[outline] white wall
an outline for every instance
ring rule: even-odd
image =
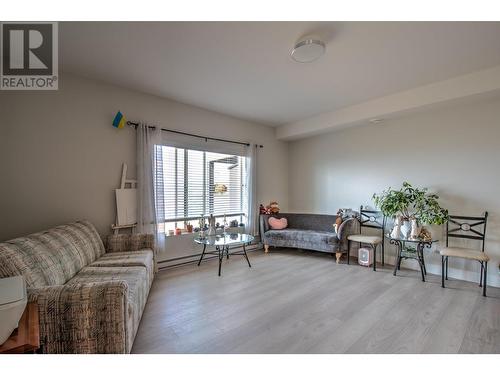
[[[114,189],[119,186],[122,162],[128,163],[131,177],[135,172],[135,131],[129,128],[119,130],[110,126],[117,110],[121,110],[130,120],[144,121],[165,127],[204,135],[262,144],[264,148],[258,150],[258,199],[263,202],[278,200],[285,210],[288,202],[287,181],[287,143],[275,140],[273,128],[241,120],[195,107],[71,75],[65,73],[60,79],[60,90],[52,92],[18,91],[1,91],[0,97],[0,241],[41,230],[69,221],[86,218],[93,222],[101,233],[108,233],[115,217]],[[173,249],[176,242],[172,241],[168,252],[182,254],[183,249]]]
[[[455,214],[478,215],[487,209],[490,214],[488,223],[486,248],[492,259],[489,265],[489,284],[500,286],[498,266],[500,259],[500,169],[500,98],[452,106],[375,124],[347,129],[289,143],[289,162],[290,210],[296,212],[335,213],[339,207],[358,208],[361,204],[373,206],[372,195],[390,186],[398,187],[406,180],[416,185],[429,187],[441,196],[443,205]],[[478,281],[478,262],[452,260],[450,264],[450,277]],[[428,270],[440,275],[440,258],[437,254],[426,253],[429,264]],[[433,228],[436,236],[441,237],[444,228]],[[394,248],[388,244],[387,252],[394,257]]]
[[[110,126],[116,110],[121,109],[131,120],[141,120],[175,129],[238,140],[262,143],[265,147],[259,151],[258,197],[260,201],[278,200],[284,211],[334,213],[340,207],[357,207],[361,204],[372,204],[371,195],[389,186],[399,186],[403,180],[438,191],[451,213],[478,214],[489,209],[487,252],[491,255],[489,284],[500,286],[498,266],[500,258],[500,201],[498,197],[500,178],[498,164],[500,160],[500,99],[490,99],[390,120],[381,124],[353,128],[289,143],[275,141],[274,129],[157,97],[70,75],[63,74],[58,92],[16,92],[0,91],[0,241],[47,228],[62,223],[88,217],[102,233],[108,233],[110,224],[115,220],[114,190],[119,184],[122,162],[128,162],[133,176],[135,169],[135,132],[130,129],[117,130]],[[198,251],[188,236],[169,240],[164,258],[192,254]],[[478,267],[475,263],[453,260],[450,276],[476,280]],[[439,257],[428,253],[429,270],[439,274]],[[388,254],[395,251],[388,246]]]

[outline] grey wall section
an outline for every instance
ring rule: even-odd
[[[486,210],[490,212],[486,248],[492,259],[489,265],[489,284],[500,286],[498,266],[500,255],[500,99],[490,98],[486,100],[442,108],[387,121],[381,124],[361,126],[293,142],[289,146],[289,161],[290,209],[295,212],[335,213],[339,207],[357,207],[368,204],[373,206],[372,195],[390,186],[398,187],[406,180],[416,185],[428,187],[442,196],[442,202],[452,213],[472,215],[481,214]],[[479,281],[479,264],[452,259],[450,275],[457,278]],[[440,274],[440,256],[426,252],[432,273]],[[433,228],[436,237],[442,238],[444,227]],[[388,253],[394,256],[394,248],[388,245]],[[460,241],[454,243],[463,246],[468,244]]]
[[[64,73],[59,82],[60,91],[48,91],[0,92],[0,241],[47,228],[70,221],[85,218],[93,222],[101,233],[108,233],[116,213],[113,190],[119,186],[122,162],[128,163],[131,177],[135,176],[135,131],[129,128],[119,130],[110,126],[116,111],[121,110],[130,120],[140,120],[174,129],[242,141],[258,142],[265,145],[258,153],[258,199],[263,202],[278,200],[285,210],[288,202],[287,183],[287,143],[275,140],[273,128],[241,120],[188,105],[78,77]]]

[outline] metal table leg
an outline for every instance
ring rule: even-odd
[[[422,281],[425,282],[425,268],[423,258],[423,243],[418,243],[416,251],[417,253],[417,260],[419,264],[421,272]]]
[[[243,249],[244,255],[246,259],[249,266],[250,268],[251,266],[249,259],[247,255],[245,244],[243,244]]]
[[[222,259],[224,255],[224,247],[221,252],[221,250],[220,246],[216,246],[216,249],[218,253],[219,266],[218,271],[218,276],[221,276],[221,271]]]
[[[400,268],[402,258],[409,259],[415,259],[419,264],[420,269],[423,283],[425,281],[426,269],[423,250],[426,247],[430,248],[432,244],[431,242],[420,242],[416,243],[415,256],[402,256],[402,253],[404,245],[404,240],[391,239],[390,243],[396,245],[397,249],[397,256],[394,268],[393,275],[396,276],[397,270],[401,269]],[[445,271],[444,267],[446,262],[443,257],[443,264],[442,262],[443,272],[443,277]]]
[[[401,256],[402,246],[401,241],[391,239],[391,244],[392,244],[396,245],[397,253],[396,259],[393,272],[393,275],[396,276],[397,271],[399,268],[399,267],[401,260]]]
[[[424,257],[423,253],[424,243],[418,243],[416,251],[417,251],[417,260],[419,264],[421,271],[422,277],[422,281],[425,282],[426,269],[425,268]]]
[[[204,256],[206,248],[206,244],[203,245],[203,250],[200,258],[198,264],[199,267]]]

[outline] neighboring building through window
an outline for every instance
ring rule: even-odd
[[[213,214],[221,225],[225,214],[228,222],[235,219],[240,223],[245,221],[247,204],[246,173],[245,157],[234,155],[218,153],[166,146],[155,146],[155,203],[159,218],[160,232],[183,227],[187,222],[197,228],[199,217]]]

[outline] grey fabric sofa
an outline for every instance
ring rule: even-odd
[[[260,236],[266,252],[269,252],[269,246],[298,248],[318,251],[336,254],[338,264],[342,253],[347,252],[347,236],[353,233],[357,222],[355,218],[349,218],[345,219],[338,229],[338,233],[336,233],[334,227],[337,216],[333,215],[309,214],[297,213],[282,213],[275,215],[260,215]],[[280,230],[271,230],[268,221],[271,216],[278,218],[286,217],[288,224],[288,228]]]
[[[153,249],[153,235],[144,234],[130,235],[110,235],[105,246],[94,226],[89,221],[81,221],[60,226],[41,232],[0,243],[0,278],[18,275],[22,275],[26,282],[29,301],[38,303],[41,349],[43,353],[130,353],[153,280],[155,269],[155,253]]]

